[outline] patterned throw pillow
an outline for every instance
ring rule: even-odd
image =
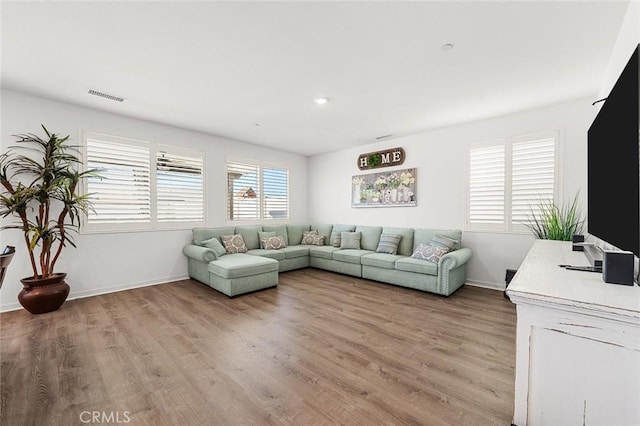
[[[227,253],[231,254],[236,253],[247,253],[247,248],[243,238],[242,234],[235,234],[233,235],[229,235],[221,236],[220,238],[225,248]]]
[[[259,230],[258,235],[260,242],[260,248],[264,249],[265,248],[262,242],[263,239],[276,236],[276,232],[274,231],[260,231]]]
[[[430,244],[432,243],[419,243],[419,244],[414,251],[411,257],[414,258],[426,260],[434,263],[438,263],[439,259],[445,254],[451,251],[451,248]]]
[[[301,243],[303,245],[317,245],[321,246],[324,245],[324,236],[319,235],[318,230],[313,230],[315,231],[306,231],[303,233],[303,237]]]
[[[459,243],[459,241],[439,234],[437,234],[431,239],[430,244],[437,246],[449,248],[450,250],[454,250],[457,246]]]
[[[284,237],[280,236],[274,236],[261,239],[261,244],[265,250],[275,250],[287,247],[287,246],[284,240]]]
[[[335,247],[340,247],[341,245],[341,232],[332,231],[330,237],[330,241],[332,246]]]
[[[361,240],[362,232],[341,232],[341,240],[340,249],[361,249]]]
[[[398,246],[402,236],[393,234],[386,234],[381,234],[379,243],[376,252],[381,253],[386,253],[396,255],[398,250]]]

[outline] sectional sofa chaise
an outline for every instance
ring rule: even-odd
[[[460,230],[417,229],[407,228],[334,224],[310,225],[297,225],[232,226],[212,228],[193,228],[193,242],[185,246],[182,251],[187,258],[189,276],[231,297],[266,288],[278,286],[278,273],[308,267],[321,269],[448,296],[464,284],[466,277],[466,264],[472,255],[471,250],[460,246],[462,234]],[[447,240],[449,251],[430,261],[420,258],[420,250],[426,247],[432,248],[435,240]],[[235,234],[243,238],[230,238]]]

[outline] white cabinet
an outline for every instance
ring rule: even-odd
[[[537,240],[508,286],[507,294],[517,306],[517,334],[514,424],[518,426],[563,425],[640,426],[640,287],[604,283],[600,273],[566,270],[557,265],[566,264],[588,266],[583,252],[573,252],[569,242]]]

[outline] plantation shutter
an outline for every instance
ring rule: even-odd
[[[227,162],[227,218],[230,220],[260,220],[260,202],[261,196],[260,192],[259,169],[257,165],[235,162]]]
[[[553,202],[556,184],[555,179],[555,171],[556,167],[555,160],[556,143],[554,137],[549,137],[512,143],[512,183],[511,187],[512,207],[512,217],[511,221],[513,225],[525,223],[528,217],[539,212],[538,206],[541,201],[545,203]]]
[[[262,172],[263,182],[263,193],[264,197],[263,214],[263,219],[289,219],[289,202],[288,197],[289,191],[288,170],[283,168],[271,168],[265,167]]]
[[[490,146],[471,147],[469,155],[468,208],[468,226],[479,225],[484,228],[502,228],[505,220],[505,144],[504,142]]]
[[[150,223],[151,219],[150,150],[148,146],[125,144],[94,138],[87,138],[87,169],[97,169],[102,178],[90,177],[87,182],[87,192],[92,195],[94,210],[88,213],[88,224],[105,224]]]
[[[202,155],[198,157],[178,154],[160,150],[156,155],[157,214],[157,222],[204,222],[204,184],[203,179],[204,159]]]

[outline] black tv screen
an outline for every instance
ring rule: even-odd
[[[633,252],[636,256],[640,256],[640,179],[639,124],[640,120],[638,47],[633,54],[600,110],[588,131],[588,202],[587,209],[588,233],[619,249]]]

